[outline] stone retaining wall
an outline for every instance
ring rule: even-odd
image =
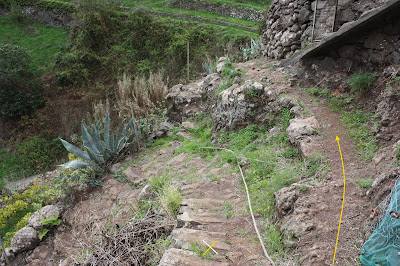
[[[224,5],[219,5],[208,3],[192,1],[187,1],[181,0],[183,1],[175,1],[170,5],[175,8],[180,8],[190,10],[202,11],[217,14],[224,16],[237,18],[246,20],[259,21],[264,20],[264,12],[250,8],[230,5],[222,4]]]
[[[72,19],[71,15],[70,15],[63,13],[58,13],[48,9],[38,7],[30,6],[21,6],[21,10],[23,14],[24,14],[28,17],[33,19],[39,21],[44,24],[67,29],[70,28]],[[5,16],[8,14],[9,10],[10,9],[2,8],[0,6],[0,16]]]
[[[296,51],[307,46],[311,41],[319,40],[330,35],[333,31],[337,31],[344,24],[358,19],[363,13],[368,12],[372,9],[381,6],[386,0],[339,0],[337,13],[336,10],[336,0],[319,0],[317,7],[315,5],[317,1],[299,0],[274,0],[267,14],[265,27],[263,35],[264,54],[270,57],[277,59],[288,58]],[[313,22],[315,7],[317,8],[315,15],[315,26],[313,30]],[[334,23],[335,19],[335,11],[336,13],[336,23]]]

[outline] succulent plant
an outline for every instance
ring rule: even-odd
[[[133,131],[137,143],[139,146],[139,138],[133,111],[131,108],[132,117],[125,127],[126,120],[124,120],[119,127],[117,134],[110,134],[110,117],[108,112],[104,120],[104,125],[103,132],[101,132],[101,123],[103,119],[101,119],[94,125],[88,128],[82,123],[81,127],[82,129],[82,135],[83,145],[85,149],[83,150],[64,140],[60,139],[65,148],[72,154],[80,159],[70,161],[59,166],[66,168],[75,168],[79,169],[88,167],[96,171],[103,172],[106,167],[113,163],[121,152],[128,144]]]

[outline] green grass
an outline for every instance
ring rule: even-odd
[[[358,111],[345,112],[341,117],[341,120],[346,126],[349,130],[350,135],[358,141],[359,150],[359,154],[364,160],[368,161],[372,159],[378,150],[377,141],[372,133],[369,125],[367,124],[371,121],[373,121],[377,118],[376,115],[368,113],[364,113],[358,110]]]
[[[261,1],[247,0],[238,1],[232,0],[207,0],[208,4],[209,3],[220,5],[225,4],[236,6],[252,8],[256,10],[267,10],[267,9],[271,2],[271,0],[259,0]],[[126,0],[122,0],[122,4],[125,6],[134,7],[147,7],[152,9],[161,7],[164,8],[164,4],[166,6],[170,3],[174,2],[175,1],[167,0],[150,0],[140,1]],[[200,2],[205,2],[203,1],[197,1]]]
[[[360,189],[364,189],[367,190],[371,188],[373,181],[373,179],[365,178],[360,178],[362,179],[355,180],[355,182],[358,186]]]
[[[318,156],[305,160],[300,159],[297,153],[290,146],[289,141],[284,133],[274,137],[268,137],[268,127],[251,125],[236,132],[227,132],[221,131],[218,140],[218,146],[227,148],[232,150],[237,154],[242,154],[250,161],[250,167],[244,170],[244,174],[249,188],[254,213],[262,214],[265,220],[265,229],[264,233],[265,241],[270,250],[274,250],[276,256],[283,256],[286,252],[283,243],[287,236],[282,235],[275,225],[271,223],[275,211],[274,202],[274,193],[280,189],[294,183],[303,178],[312,177],[321,180],[330,167],[323,158]],[[177,151],[177,153],[184,152],[197,154],[209,160],[213,159],[217,154],[221,159],[220,164],[231,163],[232,166],[231,171],[237,171],[236,162],[237,158],[229,152],[209,149],[202,149],[202,147],[215,147],[211,142],[211,122],[202,116],[199,123],[199,128],[189,132],[196,138],[192,140],[185,140],[182,145]],[[287,110],[283,109],[280,116],[275,119],[275,123],[271,127],[275,125],[285,129],[292,117]],[[229,203],[225,203],[224,210],[228,216],[231,212]]]
[[[68,36],[68,32],[67,30],[41,24],[37,22],[33,22],[29,27],[15,24],[10,17],[0,17],[0,43],[7,43],[17,45],[27,49],[32,58],[33,68],[38,69],[37,74],[39,75],[45,72],[54,70],[54,64],[56,55],[59,51],[59,47],[66,43]]]
[[[234,207],[232,203],[228,201],[225,201],[224,206],[224,215],[226,215],[228,219],[229,218],[233,217],[234,213]]]

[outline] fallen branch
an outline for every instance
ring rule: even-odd
[[[231,153],[235,156],[237,160],[237,164],[241,174],[243,182],[245,186],[247,197],[249,208],[253,222],[254,227],[261,245],[264,252],[265,256],[271,264],[271,265],[275,266],[274,262],[269,255],[265,247],[261,236],[258,229],[254,215],[252,209],[251,201],[250,198],[247,184],[241,167],[238,159],[239,159],[237,155],[231,150],[225,148],[211,147],[200,147],[200,149],[208,149],[221,150],[226,151]]]

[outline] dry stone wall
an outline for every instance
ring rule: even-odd
[[[300,0],[274,0],[266,16],[266,23],[263,34],[264,55],[277,59],[287,58],[296,51],[306,47],[310,42],[321,39],[328,36],[334,31],[338,30],[344,24],[358,19],[363,13],[368,12],[372,9],[380,6],[386,2],[385,0],[339,0],[336,13],[336,0],[319,0],[316,6],[316,1]],[[315,25],[313,29],[313,22],[315,14]]]
[[[237,6],[227,5],[226,4],[218,5],[204,2],[190,1],[175,1],[170,5],[175,8],[179,8],[191,10],[202,11],[217,14],[224,16],[237,18],[247,20],[255,21],[259,21],[263,20],[264,16],[263,11],[256,10],[251,8]]]

